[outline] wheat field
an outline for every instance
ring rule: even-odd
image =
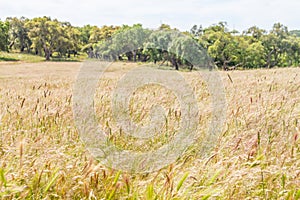
[[[214,149],[206,156],[199,155],[199,148],[196,144],[188,149],[183,156],[174,163],[158,171],[152,173],[136,174],[108,168],[95,159],[86,149],[80,138],[73,119],[72,103],[73,97],[72,91],[81,63],[56,63],[52,62],[36,63],[14,63],[2,62],[0,67],[0,199],[201,199],[300,199],[300,68],[268,69],[241,71],[220,72],[226,92],[227,107],[225,124]],[[110,111],[110,102],[111,94],[120,78],[129,70],[139,66],[139,64],[125,63],[114,63],[99,82],[99,88],[95,96],[95,109],[98,121],[109,133],[109,139],[121,148],[140,151],[147,151],[148,146],[156,147],[169,141],[167,137],[161,137],[144,145],[122,135],[115,126]],[[138,89],[132,98],[131,104],[132,116],[136,122],[146,123],[151,102],[161,102],[167,111],[168,125],[164,130],[166,135],[171,135],[177,129],[178,113],[178,103],[173,93],[157,86],[146,86]],[[198,72],[185,72],[180,73],[193,88],[202,114],[198,120],[201,130],[205,131],[210,118],[210,111],[206,105],[209,101],[207,89]]]

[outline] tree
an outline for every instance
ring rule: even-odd
[[[262,43],[265,48],[266,60],[266,67],[270,68],[275,67],[273,66],[283,65],[285,55],[288,47],[286,42],[283,41],[289,36],[289,33],[287,27],[279,23],[275,23],[272,29],[268,35],[264,35],[262,38]]]
[[[8,51],[8,39],[9,23],[7,22],[2,22],[0,19],[0,50],[4,51]]]
[[[25,23],[29,21],[27,18],[23,17],[22,17],[19,19],[15,17],[13,18],[7,18],[6,21],[10,24],[9,33],[9,40],[10,44],[9,45],[9,49],[11,49],[14,47],[15,49],[19,49],[20,52],[23,52],[26,48],[28,53],[29,51],[30,53],[30,47],[32,43],[28,35],[28,30],[25,26]]]
[[[175,69],[178,70],[180,66],[189,66],[192,71],[194,66],[199,64],[208,57],[198,55],[204,52],[197,44],[192,37],[184,35],[178,31],[165,30],[153,31],[143,28],[141,24],[136,24],[131,27],[127,26],[123,26],[111,39],[104,42],[101,42],[96,45],[96,54],[105,59],[122,60],[125,56],[128,61],[134,61],[132,62],[140,61],[144,62],[148,61],[152,61],[155,63],[159,61],[169,61]]]
[[[191,28],[190,33],[192,36],[193,37],[197,39],[202,35],[204,30],[203,29],[202,25],[199,26],[199,27],[196,25],[195,25]]]
[[[279,63],[279,55],[281,50],[280,49],[280,42],[278,37],[274,34],[267,34],[269,35],[265,35],[262,39],[262,43],[265,49],[266,65],[267,68],[271,68],[275,66]]]
[[[80,37],[79,35],[78,42],[83,46],[84,46],[88,44],[89,44],[90,34],[91,36],[91,31],[93,27],[92,26],[88,24],[89,25],[86,25],[82,27],[78,27],[74,28],[77,29],[80,33]]]
[[[79,30],[73,27],[70,23],[66,22],[62,23],[60,23],[61,27],[59,30],[61,32],[57,33],[60,35],[57,42],[55,47],[55,51],[58,52],[60,57],[65,56],[67,53],[69,58],[72,51],[74,54],[75,55],[78,50],[79,52],[80,46],[79,40],[80,34]]]
[[[287,27],[280,23],[275,23],[273,26],[273,27],[270,33],[273,34],[274,34],[281,39],[282,39],[288,36],[289,34],[288,29]]]
[[[151,61],[155,61],[153,62],[155,63],[162,60],[163,62],[168,61],[170,61],[175,69],[178,70],[179,68],[178,57],[177,59],[176,53],[174,49],[175,48],[173,45],[173,52],[170,51],[170,49],[172,41],[172,34],[174,34],[174,31],[169,31],[165,30],[163,31],[158,31],[152,32],[147,43],[144,44],[144,46],[145,52],[149,54]],[[179,34],[176,35],[179,36]]]
[[[145,41],[148,37],[150,33],[150,31],[146,29],[143,29],[141,24],[136,24],[131,27],[128,26],[124,26],[117,31],[116,32],[116,33],[111,39],[104,42],[101,42],[97,45],[96,46],[97,52],[101,52],[101,56],[104,57],[110,57],[112,56],[114,60],[118,58],[120,59],[124,56],[126,56],[128,61],[142,61],[143,53],[143,45]]]
[[[29,36],[33,43],[32,46],[36,51],[37,53],[41,55],[43,50],[44,51],[46,60],[50,60],[50,57],[55,47],[55,43],[56,43],[59,36],[59,33],[58,28],[59,24],[57,20],[52,21],[50,17],[39,17],[31,20],[26,23],[25,26],[30,30],[29,32]]]
[[[244,30],[243,34],[252,36],[252,41],[250,42],[256,42],[260,40],[265,33],[266,35],[266,31],[263,29],[261,29],[256,26],[253,26],[251,27],[245,31]]]
[[[58,52],[60,56],[64,55],[70,50],[78,49],[78,42],[80,33],[67,22],[60,22],[56,19],[53,20],[49,17],[38,17],[40,18],[35,18],[27,22],[26,22],[25,26],[29,31],[28,35],[32,42],[31,47],[35,49],[37,53],[41,55],[43,51],[46,59],[46,60],[50,60],[50,58],[53,52]]]
[[[297,66],[299,65],[299,61],[300,43],[300,38],[294,35],[290,35],[281,41],[282,52],[283,52],[280,58],[280,66]]]
[[[96,26],[93,26],[90,31],[89,43],[96,43],[102,40],[102,33],[100,28]]]
[[[293,35],[297,37],[300,37],[300,30],[293,30],[288,33],[291,35]]]
[[[172,41],[169,46],[168,51],[169,55],[173,56],[173,58],[171,56],[171,60],[171,61],[176,70],[178,70],[178,64],[182,65],[183,66],[189,66],[190,71],[191,70],[196,66],[201,68],[208,67],[209,64],[210,66],[210,61],[207,55],[205,50],[199,45],[195,42],[193,38],[188,36],[183,35],[179,35],[172,39]],[[177,66],[176,63],[173,64],[174,61],[172,59],[173,59],[177,62]]]
[[[262,67],[266,65],[265,56],[265,51],[264,47],[260,41],[258,41],[249,45],[246,49],[245,66],[243,67],[248,68],[258,68]]]
[[[89,41],[89,43],[96,43],[103,40],[106,40],[112,37],[112,36],[116,31],[120,29],[120,27],[116,26],[106,26],[106,25],[100,28],[96,26],[91,27]]]
[[[177,70],[182,67],[189,67],[191,70],[196,65],[200,63],[205,66],[208,60],[205,49],[213,60],[216,66],[225,70],[234,69],[238,67],[249,68],[267,67],[271,68],[275,66],[298,66],[300,62],[300,30],[294,30],[289,32],[287,27],[280,23],[274,23],[272,30],[268,32],[256,26],[252,26],[241,34],[234,30],[228,30],[226,22],[220,22],[206,28],[195,25],[189,31],[181,32],[172,28],[167,24],[161,24],[157,31],[151,31],[143,28],[141,24],[136,24],[132,26],[124,25],[122,27],[105,25],[100,28],[96,26],[86,25],[82,27],[74,27],[68,22],[61,22],[56,19],[52,19],[49,17],[38,17],[33,19],[10,17],[4,22],[0,21],[0,50],[18,49],[21,52],[27,51],[29,53],[33,51],[37,54],[45,56],[48,61],[52,55],[61,57],[75,55],[81,50],[87,53],[90,58],[100,58],[118,60],[126,60],[134,62],[159,62],[170,64]],[[196,41],[200,45],[194,45]],[[199,59],[196,57],[200,55]]]
[[[81,31],[80,40],[82,45],[82,49],[81,50],[87,53],[89,57],[93,57],[98,54],[93,52],[94,48],[92,47],[96,46],[100,46],[96,44],[100,44],[109,39],[121,28],[118,26],[106,26],[106,25],[100,28],[96,26],[92,26],[88,25],[78,29]]]
[[[238,61],[238,55],[237,57],[239,47],[239,43],[233,35],[227,30],[225,22],[220,22],[219,24],[211,26],[204,30],[204,34],[199,38],[199,43],[203,46],[208,50],[208,54],[214,59],[216,65],[221,68],[225,70],[227,70],[229,65],[235,65]]]
[[[159,30],[171,30],[171,26],[167,24],[161,24],[159,28]]]
[[[179,70],[179,66],[188,66],[191,71],[195,65],[200,66],[207,66],[208,58],[205,50],[199,46],[191,36],[183,34],[177,31],[154,31],[150,36],[148,42],[144,44],[144,51],[148,54],[150,58],[149,60],[154,61],[155,64],[158,61],[163,61],[163,63],[166,61],[170,62],[175,69],[175,70]]]

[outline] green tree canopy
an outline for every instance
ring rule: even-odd
[[[9,49],[15,48],[13,49],[19,49],[20,52],[23,52],[26,48],[29,53],[30,51],[31,41],[28,35],[28,28],[25,27],[25,23],[29,21],[30,20],[24,17],[18,18],[14,17],[12,18],[7,18],[6,21],[8,22],[10,26],[9,31],[9,40],[10,44],[9,45]]]
[[[0,20],[0,50],[5,51],[9,50],[8,49],[8,44],[9,32],[8,34],[9,30],[9,24],[8,22],[4,22]]]

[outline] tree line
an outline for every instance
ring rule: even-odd
[[[68,57],[75,56],[79,53],[85,53],[91,58],[95,58],[113,56],[113,60],[126,60],[134,62],[169,62],[176,70],[180,67],[188,67],[192,70],[193,64],[182,58],[194,52],[196,48],[180,48],[184,45],[190,47],[191,41],[195,42],[205,49],[217,67],[227,70],[238,68],[264,68],[295,66],[299,66],[300,58],[300,30],[289,31],[287,27],[280,23],[275,23],[271,30],[267,31],[256,26],[251,27],[241,33],[235,30],[229,30],[226,22],[220,22],[205,28],[201,26],[194,25],[190,31],[180,33],[190,37],[181,37],[175,42],[163,49],[158,49],[158,41],[162,45],[163,41],[168,41],[168,31],[175,30],[166,24],[162,24],[158,29],[163,31],[151,34],[149,30],[143,28],[141,24],[117,26],[102,26],[102,27],[87,25],[80,27],[73,26],[68,22],[64,22],[48,17],[40,17],[29,19],[24,17],[18,18],[14,17],[10,17],[3,21],[0,20],[0,51],[16,51],[44,56],[46,60],[50,60],[54,55],[58,57]],[[126,52],[121,52],[120,49],[126,49],[126,40],[135,41],[130,45],[139,47],[137,49]],[[148,41],[143,40],[148,37],[152,39]]]

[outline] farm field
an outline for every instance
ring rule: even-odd
[[[196,144],[188,149],[184,155],[173,164],[154,173],[132,174],[108,168],[99,163],[86,149],[80,138],[75,125],[72,106],[73,96],[73,87],[82,62],[50,62],[28,63],[1,62],[0,68],[0,199],[300,199],[300,68],[289,68],[220,72],[226,92],[226,100],[228,105],[225,124],[214,149],[205,156],[200,155],[200,150]],[[110,112],[110,101],[111,95],[119,79],[129,70],[141,66],[135,63],[115,62],[101,78],[95,97],[95,108],[98,122],[110,133],[110,140],[120,147],[140,151],[147,151],[147,146],[132,140],[127,141],[116,128]],[[131,102],[132,115],[136,122],[147,123],[147,115],[153,102],[161,102],[167,111],[168,125],[165,129],[166,134],[172,134],[177,128],[177,117],[178,102],[172,93],[156,86],[138,88]],[[198,72],[179,72],[193,88],[201,113],[199,120],[200,130],[205,131],[210,120],[209,98],[206,86]],[[162,137],[151,143],[155,147],[168,142],[166,138]],[[133,148],[132,144],[139,144]]]

